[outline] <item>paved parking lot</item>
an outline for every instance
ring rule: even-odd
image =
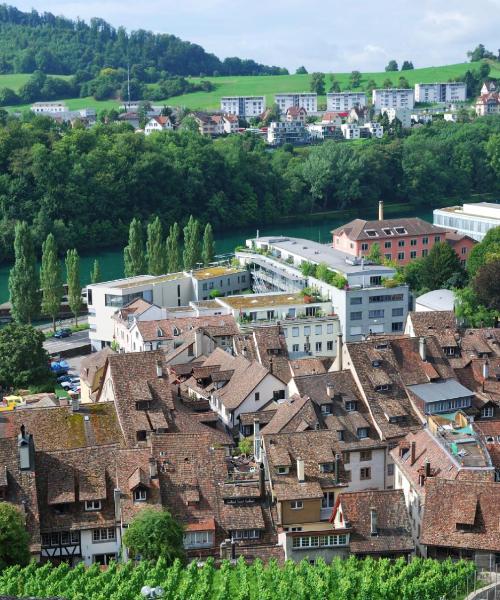
[[[44,343],[44,348],[52,355],[59,353],[63,351],[87,345],[90,343],[89,338],[89,330],[82,331],[76,332],[69,337],[61,339],[49,338]]]

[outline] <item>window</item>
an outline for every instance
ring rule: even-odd
[[[85,501],[85,510],[88,511],[94,511],[101,510],[101,501],[99,500],[89,500]]]
[[[334,492],[332,491],[323,492],[322,506],[320,507],[325,508],[333,508],[334,504]]]
[[[385,295],[370,296],[369,298],[369,302],[372,303],[386,302],[393,301],[403,301],[403,294],[387,294]]]
[[[369,432],[369,428],[364,427],[362,428],[358,428],[357,431],[357,435],[358,439],[363,439],[368,437]]]
[[[324,414],[331,414],[332,412],[332,405],[330,404],[321,404],[321,413]]]
[[[398,247],[404,247],[405,245],[405,240],[399,240],[398,243]]]
[[[231,533],[232,539],[236,540],[249,539],[259,539],[260,537],[260,531],[256,529],[251,529],[249,530],[244,530],[232,531]]]
[[[417,244],[417,240],[415,239],[411,239],[410,241],[410,245],[412,246],[416,246]]]
[[[384,244],[384,248],[388,249],[392,248],[392,242],[390,241],[386,241]]]
[[[486,406],[481,409],[481,417],[486,418],[490,418],[494,416],[494,407],[490,406]]]
[[[410,257],[411,259],[415,259],[417,256],[417,252],[415,251],[411,251],[410,253]]]
[[[383,318],[384,316],[384,309],[377,309],[375,310],[370,310],[369,313],[369,318],[373,319],[374,318]]]
[[[395,464],[391,463],[387,465],[387,475],[390,477],[394,476],[394,465]],[[401,486],[401,483],[399,483],[399,486]]]
[[[461,254],[464,255],[466,254],[468,249],[466,248],[468,247],[462,247],[461,250]]]
[[[99,542],[112,540],[116,540],[116,535],[115,528],[109,527],[111,528],[93,529],[92,536],[93,542]]]
[[[398,332],[403,331],[403,322],[393,322],[391,328],[393,333],[394,332]]]
[[[350,304],[353,305],[357,305],[362,304],[362,297],[351,297],[350,300]]]
[[[369,467],[365,467],[360,469],[360,480],[370,480],[371,478],[371,468]]]
[[[315,347],[316,352],[321,352],[322,350],[322,342],[316,342]]]
[[[381,285],[382,281],[382,277],[380,276],[373,276],[371,277],[370,278],[370,285],[377,286],[377,285]]]
[[[310,326],[304,326],[304,335],[306,336],[310,335],[311,331],[311,330]]]
[[[405,253],[403,252],[399,252],[398,255],[398,260],[404,260],[405,258]]]
[[[315,325],[315,334],[318,335],[322,335],[322,325]]]
[[[346,411],[356,411],[357,409],[357,402],[355,401],[346,401],[345,403],[345,407]]]
[[[304,352],[310,352],[310,343],[305,343],[304,346]]]
[[[309,536],[293,536],[292,546],[294,549],[338,546],[347,545],[347,534],[342,534],[340,535]]]
[[[350,314],[350,318],[352,321],[355,320],[362,320],[362,313],[361,311],[357,311],[355,312],[351,312]]]
[[[147,438],[147,432],[144,430],[140,430],[136,432],[136,437],[137,441],[145,441]]]
[[[327,341],[327,351],[333,351],[333,341]]]
[[[285,399],[285,390],[274,390],[273,393],[273,400],[281,400]]]
[[[207,283],[203,283],[202,288],[202,289],[206,291],[208,289],[208,285]]]
[[[435,243],[441,242],[440,241],[441,239],[439,235],[436,235],[434,238]]]
[[[388,253],[390,254],[384,254],[384,258],[387,260],[391,260],[392,258],[392,254]]]
[[[299,352],[299,344],[293,344],[292,347],[292,352]]]
[[[144,488],[137,488],[134,492],[134,502],[142,502],[146,501],[147,497],[147,490]]]
[[[334,329],[333,327],[333,323],[328,323],[327,326],[327,334],[332,334]]]
[[[423,250],[422,251],[422,257],[424,257],[428,256],[428,251],[429,250],[425,249]]]
[[[260,399],[260,392],[257,392],[254,394],[254,398],[257,403]]]
[[[330,462],[326,463],[322,463],[319,465],[320,471],[320,472],[325,473],[333,473],[334,471],[334,464],[333,462]]]
[[[301,500],[290,501],[290,508],[293,510],[299,510],[303,508],[303,501]]]
[[[289,473],[289,467],[287,466],[278,466],[277,469],[277,474],[280,475],[285,475]]]
[[[367,251],[369,246],[368,243],[362,243],[361,246],[361,250],[363,251]]]
[[[372,451],[370,450],[360,451],[360,461],[368,461],[372,460]]]
[[[210,531],[196,531],[192,532],[188,532],[184,534],[184,548],[189,549],[189,548],[210,547],[213,545],[213,533]]]
[[[293,327],[292,330],[292,336],[295,337],[299,337],[299,327]]]

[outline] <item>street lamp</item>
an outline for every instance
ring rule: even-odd
[[[149,600],[153,600],[158,598],[162,598],[164,590],[160,587],[151,587],[146,585],[141,588],[141,595],[145,598]]]

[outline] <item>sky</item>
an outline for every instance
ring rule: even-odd
[[[223,59],[228,56],[253,59],[264,64],[283,66],[292,71],[303,64],[308,70],[347,72],[356,69],[362,71],[381,71],[393,57],[401,64],[406,58],[419,67],[466,62],[466,52],[481,43],[495,53],[500,46],[500,0],[377,0],[358,0],[354,2],[334,0],[149,0],[143,4],[134,0],[10,0],[21,10],[35,10],[87,20],[93,17],[103,18],[115,27],[123,26],[130,30],[142,28],[161,33],[169,33],[198,44]]]

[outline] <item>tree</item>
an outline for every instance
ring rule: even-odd
[[[316,270],[315,277],[318,279],[327,283],[329,283],[331,279],[333,274],[326,263],[319,263],[316,268]]]
[[[413,70],[414,68],[413,63],[410,61],[405,60],[402,65],[401,70],[402,71],[409,70]]]
[[[240,453],[246,456],[249,456],[253,451],[253,441],[251,437],[245,437],[240,440],[238,445],[238,449]]]
[[[169,273],[174,273],[182,270],[181,243],[181,229],[176,221],[170,228],[168,237],[166,243],[167,269]]]
[[[315,277],[316,275],[317,266],[313,263],[308,261],[303,261],[300,266],[300,268],[301,272],[304,277],[308,277],[310,276]]]
[[[16,223],[15,230],[14,246],[15,260],[9,276],[9,285],[10,301],[12,305],[11,313],[14,320],[19,323],[30,323],[39,314],[40,308],[39,280],[37,272],[36,259],[31,232],[25,221]]]
[[[26,529],[23,516],[19,510],[13,505],[7,502],[0,502],[0,572],[6,567],[14,565],[27,565],[30,559],[29,544],[29,535]]]
[[[447,287],[449,280],[458,273],[464,274],[463,268],[457,255],[451,246],[445,242],[438,242],[433,246],[428,255],[424,260],[424,267],[421,276],[421,282],[424,287],[434,290]]]
[[[487,309],[496,311],[500,313],[500,254],[498,258],[488,261],[479,269],[472,282],[472,287],[480,304],[484,305]]]
[[[376,264],[381,264],[382,260],[381,248],[379,243],[376,242],[371,245],[370,250],[366,257],[368,260]]]
[[[320,95],[325,95],[325,74],[320,72],[315,72],[311,74],[310,81],[310,90]]]
[[[50,380],[51,376],[49,365],[49,357],[43,346],[45,339],[44,334],[30,325],[12,323],[0,329],[0,388],[24,388],[33,384],[41,384]]]
[[[102,281],[102,277],[101,273],[100,266],[98,259],[95,259],[93,264],[93,268],[90,274],[90,280],[93,285]]]
[[[355,70],[351,72],[349,79],[349,84],[351,88],[356,88],[360,86],[361,84],[361,73],[357,70]]]
[[[56,241],[53,234],[50,232],[42,247],[42,257],[40,275],[42,294],[41,310],[43,315],[51,316],[54,333],[56,329],[56,319],[60,311],[61,299],[64,292],[62,281],[61,264],[58,257]]]
[[[134,518],[125,532],[123,539],[124,544],[128,549],[131,557],[141,556],[141,560],[157,560],[162,557],[169,567],[176,558],[184,559],[183,538],[183,526],[166,510],[157,510],[150,508],[144,508]]]
[[[67,250],[66,262],[65,260],[67,274],[68,304],[75,318],[75,325],[78,325],[78,315],[82,306],[82,300],[81,296],[82,288],[80,276],[80,258],[76,249]]]
[[[393,59],[389,61],[389,62],[385,68],[385,70],[386,72],[397,71],[399,70],[397,61]]]
[[[184,228],[184,244],[183,261],[185,270],[190,270],[196,267],[197,263],[202,263],[201,248],[201,227],[199,221],[197,220],[191,215],[187,224]]]
[[[372,90],[377,88],[377,84],[375,80],[373,79],[369,79],[365,86],[365,90],[369,96],[370,98],[371,96]]]
[[[299,75],[300,74],[308,74],[308,72],[304,66],[301,66],[297,68],[295,73]]]
[[[146,266],[146,258],[144,246],[142,223],[136,217],[130,222],[128,244],[124,250],[125,277],[131,277],[145,274],[147,269]]]
[[[401,76],[398,81],[398,86],[399,88],[408,89],[411,87],[406,77]]]
[[[388,89],[393,87],[393,83],[391,79],[387,78],[383,81],[382,87],[386,89]]]
[[[329,92],[336,93],[342,92],[341,91],[340,83],[338,82],[333,74],[331,74],[330,77],[330,85]]]
[[[212,227],[210,223],[207,223],[204,232],[203,238],[202,257],[204,265],[209,265],[209,263],[213,262],[215,254],[215,247]]]
[[[485,306],[481,305],[472,287],[467,286],[462,289],[455,290],[455,313],[458,319],[462,320],[471,327],[490,327],[495,325],[496,317],[498,317],[498,312],[488,310]]]
[[[167,272],[167,258],[165,245],[163,239],[163,230],[162,223],[157,215],[154,220],[147,225],[147,242],[146,242],[148,266],[148,274],[153,275],[159,275]]]
[[[474,246],[470,253],[467,263],[467,271],[471,277],[475,276],[483,265],[492,257],[500,253],[500,226],[491,229],[488,231],[482,241]]]

